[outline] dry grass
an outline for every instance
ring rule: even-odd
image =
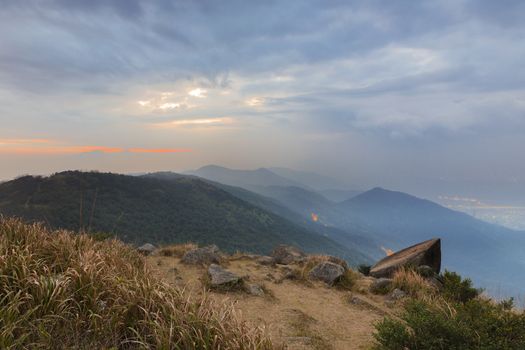
[[[398,288],[404,291],[410,295],[415,298],[422,298],[431,296],[435,295],[437,291],[435,287],[428,281],[414,270],[409,268],[403,268],[398,270],[394,273],[393,278],[392,288]]]
[[[214,302],[206,296],[191,299],[178,289],[154,278],[145,264],[145,260],[130,247],[116,240],[97,242],[88,236],[62,231],[50,231],[39,225],[26,225],[18,220],[0,217],[0,349],[112,348],[127,349],[269,349],[274,347],[260,328],[253,328],[238,320],[232,308]]]
[[[161,247],[157,250],[157,254],[161,256],[171,257],[182,258],[182,257],[187,251],[198,248],[198,245],[193,243],[184,243],[182,244],[178,244],[165,246]]]

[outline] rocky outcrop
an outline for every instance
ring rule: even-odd
[[[156,249],[156,248],[153,244],[147,243],[137,248],[137,251],[142,254],[147,256],[148,255],[152,254]]]
[[[307,255],[302,251],[296,247],[285,245],[279,245],[272,251],[272,256],[277,264],[281,264],[286,265],[293,263],[303,261]]]
[[[436,274],[439,273],[441,264],[441,248],[440,239],[432,239],[409,247],[395,253],[383,259],[371,268],[370,275],[377,278],[384,277],[391,277],[395,271],[402,267],[414,267],[416,268],[423,265],[426,265],[433,269]]]
[[[229,287],[234,286],[241,282],[241,277],[227,270],[216,264],[211,264],[208,269],[208,274],[210,278],[210,286],[214,288]]]
[[[182,258],[182,262],[186,264],[199,265],[204,265],[213,263],[217,264],[221,261],[219,248],[215,245],[211,245],[205,247],[193,249],[186,252]]]
[[[330,285],[332,285],[344,274],[345,270],[341,265],[332,262],[327,261],[317,264],[309,273],[309,278],[322,281]]]

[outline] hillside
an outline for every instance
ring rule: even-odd
[[[239,250],[265,253],[278,243],[294,244],[310,252],[327,252],[346,257],[351,263],[358,263],[363,255],[352,254],[350,250],[325,237],[310,231],[279,216],[248,203],[208,183],[195,178],[180,176],[164,179],[148,176],[137,177],[104,173],[70,172],[57,173],[49,177],[38,177],[26,176],[0,185],[0,213],[19,216],[28,221],[43,221],[52,227],[99,232],[108,232],[128,242],[138,244],[146,242],[167,243],[192,241],[204,244],[217,244],[229,251]]]
[[[348,250],[349,258],[346,258],[351,262],[373,263],[371,257],[379,251],[378,243],[358,229],[345,231],[331,225],[327,225],[321,221],[316,222],[312,220],[311,213],[319,213],[334,209],[334,205],[315,193],[302,188],[294,187],[287,187],[271,186],[266,188],[272,191],[267,193],[275,197],[262,195],[245,189],[240,187],[225,185],[217,182],[205,179],[200,179],[225,191],[238,198],[264,210],[284,218],[289,221],[302,228],[328,238]],[[165,179],[176,179],[181,177],[182,175],[171,172],[159,172],[145,175]],[[307,207],[310,202],[313,206]]]

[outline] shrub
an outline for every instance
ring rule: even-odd
[[[358,264],[358,271],[364,275],[365,276],[369,276],[371,268],[371,266],[369,265],[364,264],[360,264],[359,266]]]
[[[338,288],[346,290],[353,290],[357,280],[359,279],[359,276],[355,271],[351,269],[347,269],[341,277],[336,281],[335,286]]]
[[[165,349],[271,349],[272,345],[259,328],[251,328],[236,319],[232,308],[215,304],[205,297],[189,297],[179,290],[154,278],[145,265],[144,259],[130,247],[116,240],[95,241],[87,235],[60,231],[49,231],[39,224],[25,225],[18,220],[0,217],[0,349],[38,348],[43,349],[72,348]]]
[[[450,300],[464,303],[472,299],[477,297],[482,291],[481,289],[477,289],[472,286],[472,282],[469,278],[464,279],[457,273],[445,270],[445,271],[440,277],[440,279],[443,283],[442,293],[443,297]]]
[[[513,350],[525,349],[525,313],[512,310],[512,300],[499,303],[486,299],[473,297],[473,289],[469,280],[463,280],[456,274],[447,272],[443,275],[448,276],[449,282],[444,282],[454,291],[462,291],[444,296],[435,295],[408,301],[400,319],[386,318],[377,324],[374,336],[376,340],[375,349],[379,350],[426,349],[430,350],[453,349]]]

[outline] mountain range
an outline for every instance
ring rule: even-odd
[[[51,226],[76,230],[101,231],[109,232],[126,241],[134,243],[152,242],[157,244],[193,241],[202,244],[214,243],[228,251],[240,250],[266,254],[277,244],[290,244],[299,246],[309,252],[327,253],[344,257],[352,264],[369,263],[384,257],[385,251],[398,249],[435,237],[442,238],[443,266],[469,276],[492,293],[501,296],[518,296],[525,288],[525,281],[516,277],[525,269],[525,253],[521,250],[525,243],[525,233],[481,221],[468,215],[410,195],[377,187],[361,193],[347,188],[334,189],[350,196],[335,200],[324,195],[322,187],[330,183],[320,175],[318,185],[314,181],[316,177],[302,172],[280,170],[278,174],[269,169],[235,170],[217,166],[207,166],[181,175],[169,172],[130,176],[103,173],[67,171],[47,177],[26,176],[0,184],[0,214],[21,216],[28,221],[45,221]],[[308,185],[298,181],[307,178]]]
[[[47,177],[24,176],[0,185],[0,214],[21,217],[27,221],[43,221],[53,228],[63,228],[77,231],[108,232],[127,242],[138,244],[152,242],[156,244],[192,242],[203,244],[216,244],[226,251],[237,250],[268,254],[276,244],[292,244],[311,252],[322,252],[342,256],[354,264],[371,260],[365,255],[348,248],[264,209],[249,203],[210,183],[197,178],[172,174],[168,176],[162,174],[138,176],[130,176],[106,173],[67,171]]]

